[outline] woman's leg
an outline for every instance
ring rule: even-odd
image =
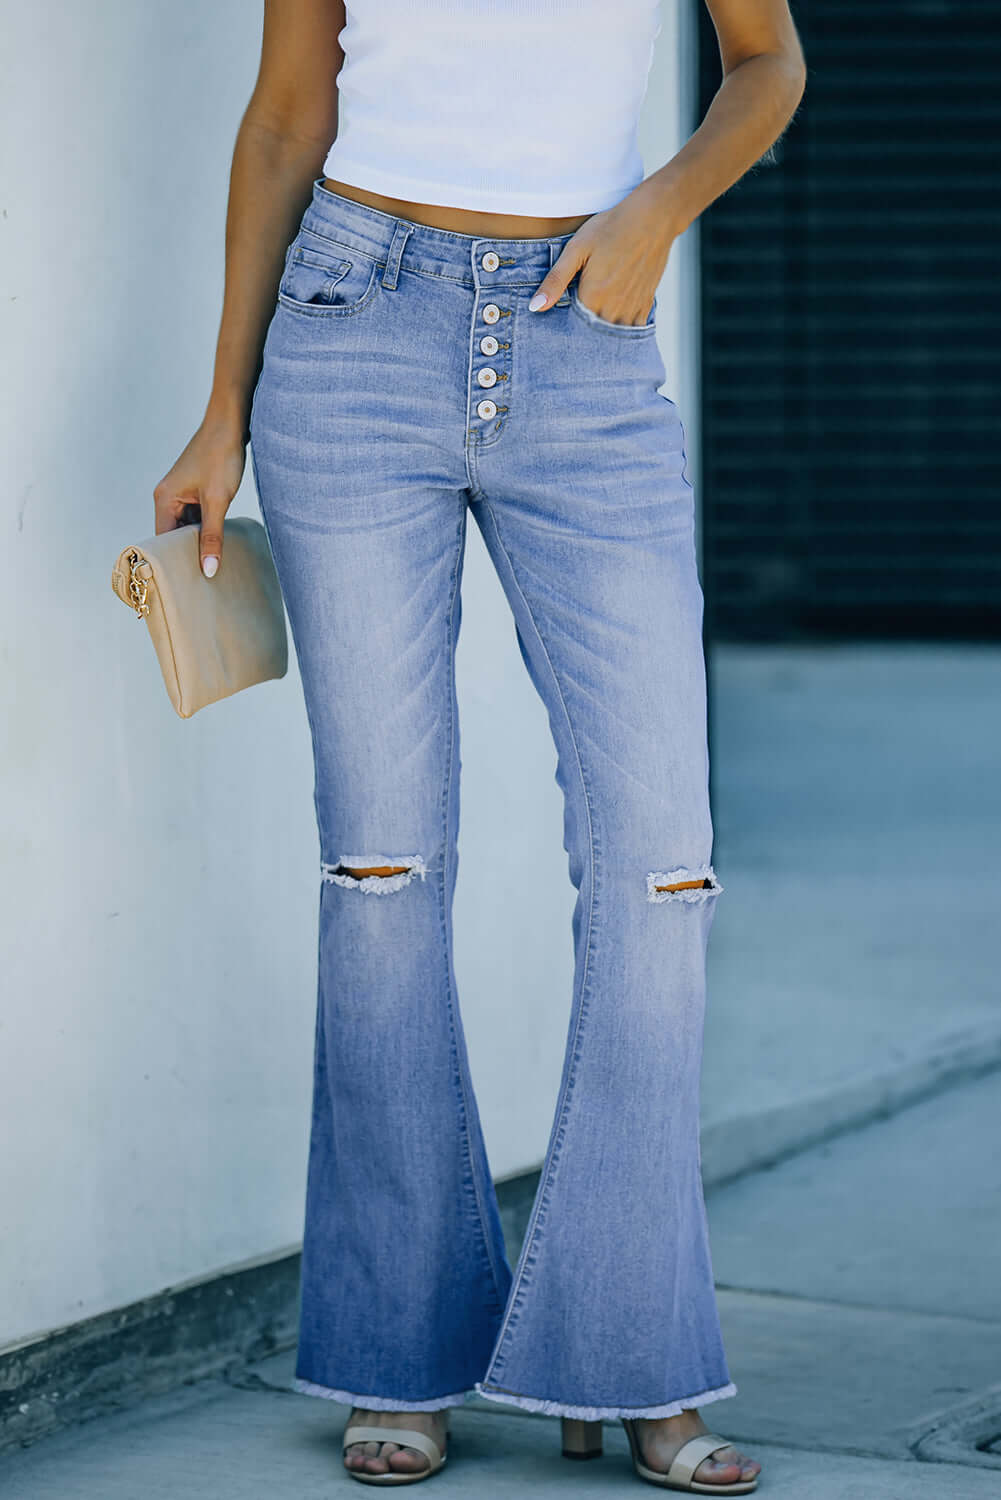
[[[486,1367],[511,1280],[472,1091],[452,969],[451,907],[456,871],[459,760],[454,662],[467,505],[462,479],[427,439],[436,419],[433,385],[400,403],[400,368],[420,345],[420,297],[412,295],[406,318],[396,285],[365,293],[375,263],[350,246],[351,267],[337,294],[367,296],[356,313],[325,310],[330,274],[315,259],[346,254],[311,238],[311,255],[290,285],[302,307],[280,303],[269,331],[251,419],[252,453],[261,506],[289,613],[312,737],[320,853],[319,970],[314,1089],[302,1271],[302,1303],[296,1379],[298,1389],[378,1412],[436,1410],[461,1402]],[[336,239],[337,228],[312,218],[317,229]]]
[[[558,752],[557,778],[565,796],[565,844],[578,897],[574,915],[575,983],[560,1093],[539,1188],[500,1335],[478,1389],[483,1395],[534,1410],[588,1419],[619,1415],[662,1419],[733,1393],[718,1324],[700,1172],[699,1097],[707,942],[720,885],[711,865],[701,591],[696,569],[693,494],[686,476],[682,426],[674,406],[657,392],[666,375],[652,328],[614,330],[573,301],[530,317],[519,302],[511,334],[515,355],[504,419],[476,449],[473,509],[515,615],[521,652],[546,706]]]

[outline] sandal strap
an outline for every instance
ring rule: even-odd
[[[425,1434],[412,1430],[400,1428],[355,1425],[348,1427],[343,1433],[342,1445],[344,1449],[354,1443],[373,1441],[378,1442],[392,1442],[417,1449],[429,1459],[432,1467],[439,1466],[443,1455],[435,1441]]]
[[[676,1453],[667,1474],[669,1480],[690,1485],[699,1464],[718,1450],[731,1445],[729,1441],[711,1433],[707,1433],[690,1438]]]

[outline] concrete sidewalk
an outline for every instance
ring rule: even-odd
[[[710,947],[703,1100],[703,1161],[706,1183],[720,1182],[851,1124],[860,1124],[950,1082],[1001,1064],[1001,947],[997,919],[1001,878],[1001,781],[997,774],[1001,729],[1001,649],[995,646],[859,645],[821,647],[721,646],[711,654],[715,865],[723,882]]]
[[[21,1500],[265,1500],[317,1500],[368,1493],[340,1469],[339,1439],[345,1409],[301,1397],[212,1386],[149,1402],[139,1413],[106,1420],[47,1440],[43,1447],[7,1461],[4,1493]],[[604,1459],[575,1465],[560,1458],[558,1427],[551,1419],[487,1413],[473,1408],[458,1410],[452,1419],[450,1464],[420,1494],[460,1495],[488,1500],[565,1496],[573,1500],[638,1496],[640,1482],[630,1471],[627,1442],[620,1426],[606,1428]],[[769,1471],[757,1493],[810,1500],[990,1500],[989,1475],[959,1466],[888,1462],[845,1455],[815,1455],[758,1443],[754,1449]]]
[[[709,1208],[725,1338],[738,1396],[706,1410],[713,1427],[738,1440],[766,1466],[759,1493],[813,1500],[985,1500],[1001,1493],[1001,1298],[996,1246],[1001,1242],[1001,1168],[995,1146],[1001,1098],[1001,1075],[993,1075],[710,1194]],[[5,1493],[23,1500],[237,1500],[360,1494],[340,1463],[339,1437],[347,1410],[290,1391],[294,1357],[287,1353],[57,1435],[5,1460]],[[621,1425],[605,1424],[605,1459],[584,1466],[560,1458],[558,1422],[478,1400],[452,1413],[452,1466],[430,1481],[436,1493],[533,1499],[563,1493],[576,1499],[638,1494]]]

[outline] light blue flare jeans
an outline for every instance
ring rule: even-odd
[[[657,389],[667,376],[656,338],[656,304],[646,325],[614,325],[580,302],[576,279],[552,309],[529,314],[528,302],[569,238],[483,238],[419,225],[325,190],[319,178],[288,251],[253,400],[250,429],[253,473],[291,624],[312,737],[319,850],[319,976],[296,1389],[372,1410],[433,1410],[478,1394],[534,1411],[586,1419],[665,1416],[733,1394],[718,1323],[700,1171],[699,1106],[707,941],[721,884],[712,871],[702,614],[683,426],[675,405]],[[467,516],[474,516],[512,609],[521,656],[546,708],[555,743],[574,907],[575,978],[559,1095],[533,1210],[515,1270],[507,1262],[456,997],[452,942],[460,763],[454,666]]]

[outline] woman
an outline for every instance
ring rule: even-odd
[[[666,1487],[745,1494],[761,1467],[705,1428],[698,1408],[733,1393],[717,1321],[698,1156],[698,1103],[706,945],[720,884],[711,866],[700,594],[682,421],[661,386],[655,294],[675,238],[770,147],[789,121],[804,88],[804,62],[785,0],[709,0],[725,78],[701,126],[674,159],[644,179],[635,133],[659,18],[653,0],[350,0],[266,0],[260,73],[234,151],[227,227],[225,295],[212,390],[201,427],[155,491],[158,532],[200,515],[200,557],[207,578],[223,565],[223,516],[242,478],[247,441],[300,666],[312,738],[320,851],[319,993],[296,1388],[351,1405],[343,1462],[363,1482],[406,1483],[436,1473],[446,1455],[447,1411],[470,1393],[562,1417],[567,1456],[599,1453],[602,1419],[623,1418],[638,1474]],[[535,1205],[517,1267],[508,1266],[468,1066],[451,965],[459,756],[454,671],[465,527],[473,514],[513,609],[521,654],[549,712],[565,805],[565,840],[574,887],[575,984],[560,1094]]]

